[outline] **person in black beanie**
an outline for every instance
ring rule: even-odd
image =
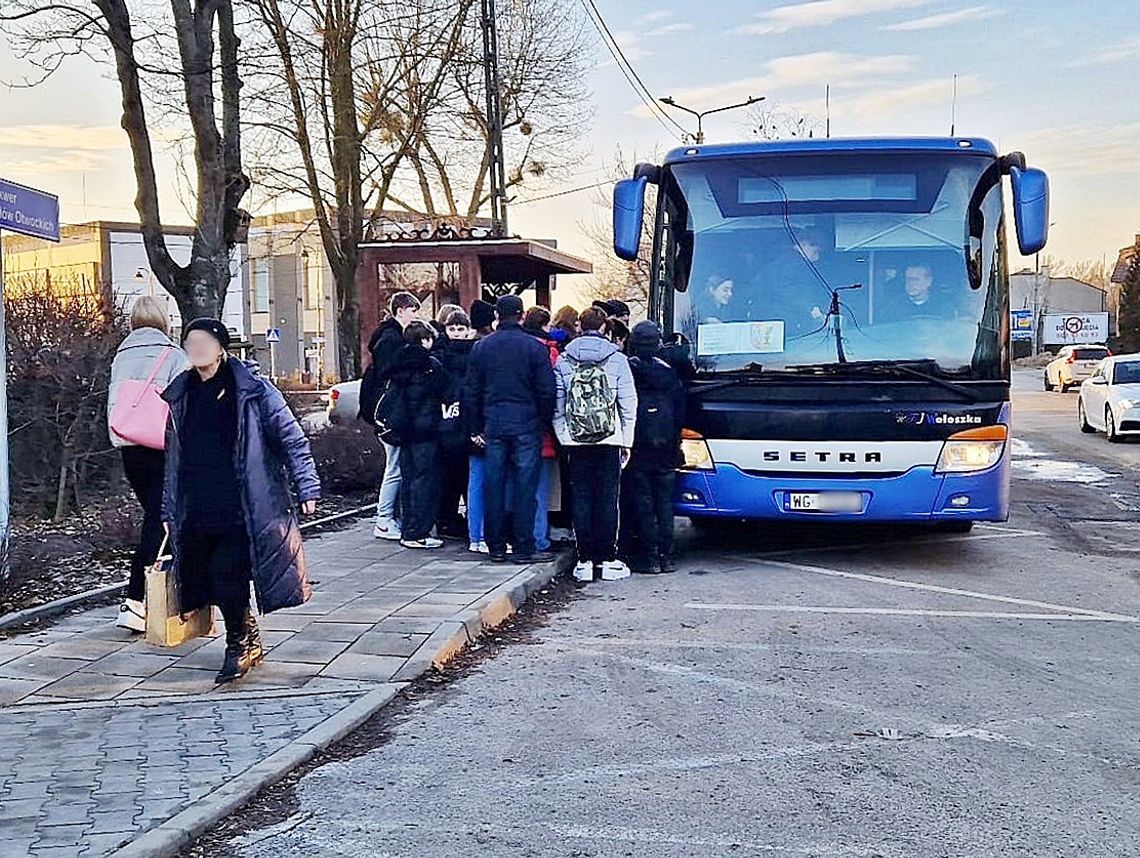
[[[642,321],[635,326],[628,340],[629,359],[638,401],[638,412],[633,445],[629,463],[622,477],[622,507],[621,522],[625,537],[621,541],[633,573],[674,572],[673,502],[676,468],[681,461],[680,447],[685,405],[683,387],[676,369],[660,357],[662,338],[660,329],[653,321]]]
[[[485,301],[477,299],[472,303],[469,316],[471,325],[475,330],[477,337],[482,338],[490,335],[493,331],[492,325],[495,319],[495,306]]]
[[[215,682],[229,682],[241,677],[263,658],[258,626],[250,610],[250,584],[253,580],[261,614],[305,603],[310,593],[291,483],[304,513],[313,514],[321,487],[307,438],[276,387],[228,353],[229,331],[216,318],[191,321],[183,333],[183,344],[192,368],[177,376],[161,395],[170,405],[166,442],[166,462],[162,518],[171,541],[174,577],[179,591],[179,610],[185,613],[213,604],[220,608],[226,628],[225,658]]]

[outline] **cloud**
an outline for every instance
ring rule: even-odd
[[[909,20],[886,26],[882,29],[890,31],[914,31],[938,29],[969,21],[981,20],[1001,13],[999,11],[986,6],[973,6],[958,10]]]
[[[647,42],[652,39],[666,38],[692,29],[692,24],[670,20],[673,16],[673,12],[666,10],[657,10],[644,15],[635,21],[635,29],[614,32],[614,39],[630,63],[643,59],[654,54]],[[613,65],[612,61],[604,65]]]
[[[0,126],[0,146],[41,149],[68,149],[90,151],[100,151],[122,149],[128,145],[123,130],[116,126],[91,126],[60,124],[38,124],[30,125]]]
[[[1054,173],[1075,176],[1115,176],[1140,174],[1140,160],[1135,156],[1140,147],[1140,121],[1129,124],[1089,123],[1042,128],[1012,137],[1007,148],[1022,150],[1033,165]]]
[[[916,63],[915,57],[901,55],[867,56],[825,51],[776,58],[766,63],[763,74],[709,86],[683,88],[670,93],[679,102],[694,108],[711,107],[754,96],[771,96],[781,92],[814,88],[821,90],[825,84],[832,83],[834,89],[858,89],[914,70]]]
[[[7,175],[16,177],[47,176],[69,173],[97,172],[107,169],[109,159],[105,154],[84,150],[58,150],[38,156],[20,159],[4,159],[4,167]]]
[[[1114,64],[1118,62],[1140,56],[1140,37],[1133,37],[1106,48],[1090,56],[1069,62],[1066,67],[1071,68],[1093,67]]]
[[[797,29],[830,25],[840,21],[887,12],[927,5],[932,0],[812,0],[808,2],[795,3],[776,7],[760,14],[755,22],[739,27],[735,32],[747,35],[764,35],[784,33]]]
[[[937,78],[892,88],[877,87],[872,91],[856,98],[843,110],[862,120],[880,120],[903,112],[945,103],[948,121],[953,92],[953,85],[950,79]],[[958,77],[958,99],[984,93],[989,87],[976,76],[968,75]]]

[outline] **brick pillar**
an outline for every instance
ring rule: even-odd
[[[465,310],[469,310],[472,303],[482,297],[482,282],[480,261],[478,256],[473,254],[464,254],[459,261],[460,268],[459,287],[459,303]]]
[[[367,348],[369,339],[380,321],[379,264],[375,254],[368,249],[362,248],[359,252],[358,264],[355,279],[359,311],[360,333],[362,344],[362,363],[366,366],[369,360]]]

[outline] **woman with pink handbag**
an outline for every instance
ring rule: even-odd
[[[169,408],[159,395],[171,381],[189,366],[185,353],[169,338],[169,325],[165,309],[153,296],[141,296],[133,305],[130,318],[131,331],[119,347],[112,364],[107,413],[110,441],[121,451],[126,477],[144,512],[140,542],[132,556],[127,594],[116,620],[116,625],[137,632],[145,632],[145,571],[156,559],[163,537],[161,510],[165,463],[164,436]]]

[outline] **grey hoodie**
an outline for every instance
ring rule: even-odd
[[[632,448],[633,444],[637,411],[637,397],[633,377],[627,358],[614,343],[599,334],[587,333],[571,341],[555,366],[556,388],[556,404],[553,427],[560,443],[564,446],[581,446],[570,438],[565,416],[566,397],[573,374],[573,367],[567,357],[580,362],[604,362],[604,368],[610,388],[616,400],[618,420],[615,433],[597,444]]]
[[[154,379],[155,386],[161,391],[178,375],[190,366],[185,353],[161,331],[155,328],[145,327],[132,331],[119,346],[112,364],[107,412],[108,432],[112,445],[116,447],[131,446],[128,442],[116,435],[110,428],[110,421],[122,382],[129,380],[145,381],[149,377],[156,361],[165,348],[172,349]]]

